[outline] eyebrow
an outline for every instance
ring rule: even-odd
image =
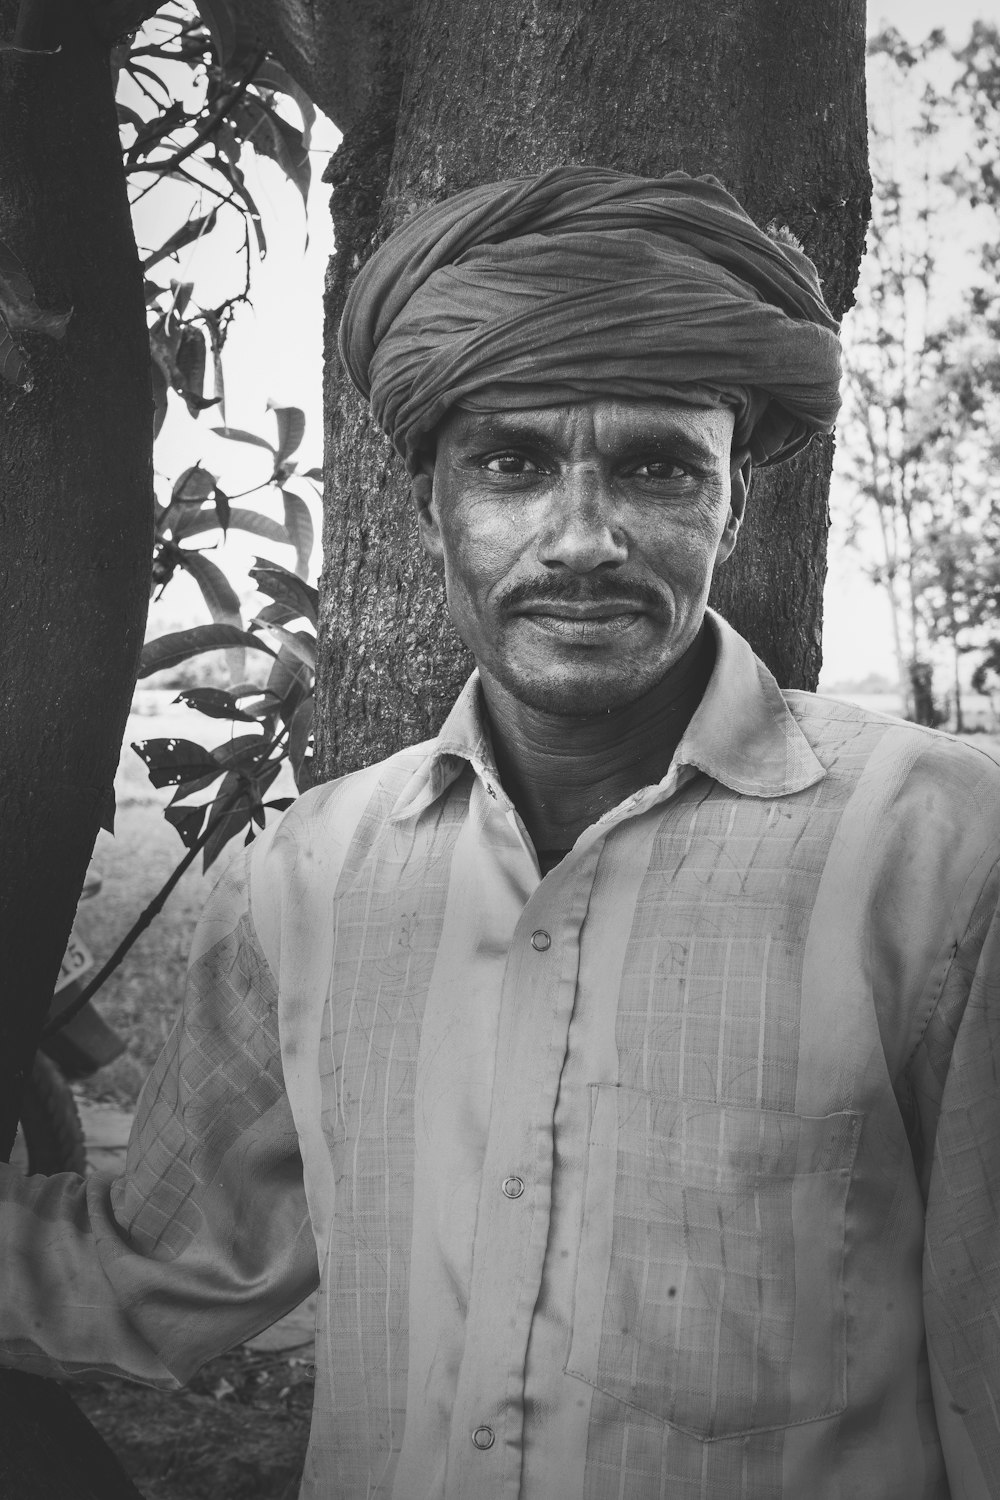
[[[547,424],[539,423],[535,413],[528,409],[522,412],[468,414],[474,418],[462,439],[464,443],[517,444],[531,443],[541,447],[549,447],[556,436]],[[647,429],[636,431],[625,426],[616,452],[624,458],[661,453],[695,464],[709,465],[715,461],[715,452],[710,446],[678,427],[664,427],[651,432]]]

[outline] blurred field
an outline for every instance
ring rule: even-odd
[[[228,737],[227,726],[173,702],[176,690],[140,691],[129,723],[115,785],[118,805],[115,836],[100,832],[93,859],[104,881],[99,895],[81,904],[78,921],[83,938],[99,963],[111,952],[183,857],[185,849],[178,835],[161,813],[173,792],[152,789],[143,762],[129,747],[135,740],[175,736],[213,747]],[[169,1030],[181,1000],[190,940],[204,899],[227,858],[243,844],[239,835],[205,876],[201,872],[201,858],[187,871],[164,908],[103,987],[94,1001],[104,1016],[127,1041],[127,1052],[79,1086],[90,1098],[108,1098],[120,1105],[131,1105]],[[294,794],[290,772],[285,771],[273,787],[271,796]]]

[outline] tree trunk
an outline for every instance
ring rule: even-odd
[[[0,644],[0,826],[4,832],[0,884],[2,987],[0,994],[0,1134],[5,1155],[14,1137],[20,1089],[52,991],[99,823],[107,812],[142,639],[152,542],[151,401],[143,294],[124,187],[107,49],[90,35],[79,0],[46,0],[19,8],[12,0],[0,0],[0,35],[34,51],[0,51],[0,239],[21,259],[42,307],[74,310],[63,342],[24,336],[34,387],[22,392],[0,382]],[[93,1433],[79,1446],[59,1388],[4,1375],[0,1400],[0,1494],[61,1500],[136,1495]]]
[[[831,308],[841,315],[852,301],[868,210],[864,84],[864,0],[832,0],[824,6],[802,7],[797,0],[624,0],[616,6],[579,0],[417,0],[410,18],[385,29],[381,92],[349,130],[331,166],[338,249],[326,307],[331,345],[349,281],[374,246],[417,205],[476,183],[531,172],[565,161],[599,164],[656,176],[674,168],[719,175],[759,222],[787,224],[817,262]],[[435,732],[471,664],[446,620],[439,589],[418,553],[401,467],[374,428],[332,351],[327,367],[328,485],[320,660],[319,757],[325,776],[355,768]],[[832,441],[820,440],[794,462],[757,473],[741,546],[715,582],[713,600],[787,685],[814,687],[818,674]]]

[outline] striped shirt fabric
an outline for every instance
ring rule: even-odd
[[[436,739],[304,796],[219,881],[196,936],[184,1011],[142,1094],[124,1175],[3,1181],[7,1295],[0,1325],[3,1361],[53,1374],[115,1369],[169,1387],[207,1358],[272,1321],[318,1285],[315,1405],[302,1500],[987,1500],[1000,1494],[1000,938],[1000,771],[991,756],[941,735],[777,685],[738,635],[712,615],[718,648],[713,678],[664,778],[605,814],[546,876],[496,773],[475,676]]]

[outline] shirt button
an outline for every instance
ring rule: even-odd
[[[519,1176],[509,1176],[502,1182],[502,1190],[505,1196],[512,1200],[517,1199],[524,1193],[524,1182]]]
[[[481,1450],[487,1450],[493,1446],[495,1439],[495,1435],[493,1429],[485,1424],[475,1429],[472,1435],[472,1440],[475,1446]]]
[[[541,930],[536,930],[531,937],[531,945],[536,951],[541,952],[548,950],[551,945],[551,938],[548,932]]]

